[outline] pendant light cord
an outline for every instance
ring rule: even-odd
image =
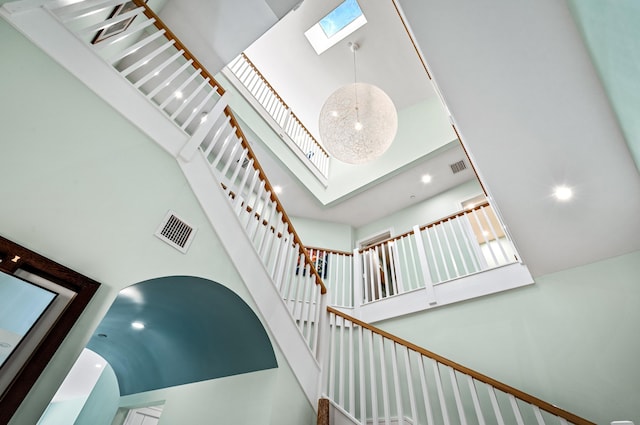
[[[359,123],[358,96],[357,93],[357,70],[356,65],[357,67],[356,58],[356,52],[359,48],[358,44],[351,42],[350,41],[349,45],[353,53],[353,60],[354,82],[355,105],[356,117],[356,123]]]

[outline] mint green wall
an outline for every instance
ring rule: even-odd
[[[319,248],[328,248],[350,252],[353,246],[353,227],[347,224],[329,222],[299,217],[289,217],[304,245]]]
[[[640,357],[640,311],[637,304],[640,297],[640,251],[630,254],[540,277],[534,285],[379,323],[379,327],[462,364],[600,424],[616,420],[632,420],[640,424],[640,384],[640,369],[637,362]]]
[[[461,210],[461,202],[483,193],[478,181],[474,179],[424,201],[390,215],[381,219],[355,229],[354,240],[358,241],[380,233],[390,228],[394,229],[391,236],[401,234],[410,230],[415,225],[420,225],[428,223],[447,216],[457,211]]]
[[[636,0],[570,0],[568,3],[592,57],[620,123],[624,134],[639,169],[640,169],[640,121],[637,116],[640,109],[640,78],[640,63],[638,59],[640,51],[640,3]]]
[[[86,401],[80,413],[74,423],[74,425],[111,425],[111,422],[117,410],[120,397],[117,378],[111,366],[107,363],[104,368],[102,373]]]
[[[3,53],[0,84],[0,115],[2,119],[2,153],[0,157],[0,179],[6,183],[0,186],[0,234],[102,283],[98,292],[9,424],[16,425],[36,423],[75,360],[109,307],[119,290],[132,284],[160,276],[187,275],[203,277],[226,285],[240,296],[255,311],[255,305],[218,239],[211,228],[175,161],[130,123],[6,23],[0,19],[0,49]],[[188,255],[183,254],[160,241],[153,234],[169,208],[199,229]],[[289,391],[302,393],[295,385]],[[288,366],[285,361],[275,373]],[[207,393],[208,398],[215,398],[217,394]],[[301,409],[311,409],[306,403]]]

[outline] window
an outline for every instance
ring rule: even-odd
[[[345,0],[317,23],[304,33],[318,55],[328,49],[351,34],[359,28],[368,22],[367,21],[357,1],[358,0]]]

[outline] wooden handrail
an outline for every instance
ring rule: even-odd
[[[437,225],[447,221],[453,219],[463,216],[470,212],[486,207],[490,206],[489,202],[485,202],[479,205],[459,211],[449,216],[437,220],[421,226],[419,228],[421,231],[426,229]],[[369,246],[365,248],[359,249],[358,253],[362,253],[378,246],[394,241],[398,240],[414,232],[410,230],[404,233],[384,240],[373,245]]]
[[[294,242],[298,244],[300,253],[304,255],[305,261],[310,267],[310,273],[314,275],[315,279],[315,284],[320,286],[322,295],[326,293],[326,288],[312,262],[299,237],[275,193],[258,160],[250,146],[231,109],[227,106],[224,111],[225,115],[229,117],[231,126],[236,128],[236,135],[241,141],[242,146],[247,149],[247,156],[254,160],[253,165],[258,172],[260,177],[265,183],[265,187],[270,193],[270,199],[276,203],[276,210],[282,213],[282,220],[286,224],[289,231],[293,236]],[[187,59],[193,61],[194,67],[200,69],[203,75],[209,79],[210,83],[214,84],[218,94],[222,96],[225,92],[221,85],[215,79],[184,45],[178,38],[154,12],[150,9],[148,5],[141,0],[131,0],[139,7],[144,8],[144,13],[146,17],[154,20],[154,25],[159,29],[165,31],[165,36],[174,41],[177,48],[184,51],[183,56]]]
[[[242,146],[247,150],[247,157],[254,159],[253,166],[258,172],[260,177],[265,183],[266,190],[269,191],[271,200],[276,203],[276,210],[282,214],[282,220],[287,226],[288,231],[293,235],[294,243],[299,245],[300,252],[304,255],[305,261],[310,267],[311,273],[315,278],[315,283],[321,287],[321,293],[325,294],[327,290],[310,257],[299,237],[288,216],[271,185],[244,134],[230,108],[227,106],[224,112],[230,119],[231,126],[236,128],[236,135],[241,141]]]
[[[308,250],[312,250],[321,251],[334,254],[349,256],[351,256],[354,254],[351,252],[343,251],[334,249],[326,248],[313,247],[309,246],[304,247]]]
[[[253,70],[267,86],[282,104],[288,109],[292,116],[296,121],[309,136],[321,151],[328,157],[330,156],[318,142],[315,138],[297,116],[286,103],[258,69],[253,62],[252,62],[244,52],[240,54]]]
[[[196,68],[200,69],[202,73],[210,82],[214,83],[217,93],[221,96],[226,92],[217,81],[195,57],[179,39],[153,11],[149,7],[146,3],[141,0],[132,0],[136,5],[138,7],[143,7],[145,16],[154,20],[154,24],[159,30],[164,30],[167,38],[175,41],[175,45],[179,50],[183,50],[184,52],[183,56],[188,60],[192,60]]]
[[[327,311],[382,336],[410,349],[420,354],[430,358],[453,369],[491,386],[505,393],[510,394],[523,401],[536,406],[554,415],[561,417],[574,424],[579,425],[597,425],[585,419],[550,404],[540,399],[487,376],[450,360],[407,341],[339,311],[331,307],[327,307]]]

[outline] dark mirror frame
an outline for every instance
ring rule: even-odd
[[[54,325],[30,355],[24,367],[20,370],[6,389],[0,396],[0,424],[6,424],[12,417],[75,323],[98,289],[99,283],[70,269],[0,236],[0,271],[13,275],[19,270],[23,270],[34,275],[39,276],[76,293],[76,295]]]

